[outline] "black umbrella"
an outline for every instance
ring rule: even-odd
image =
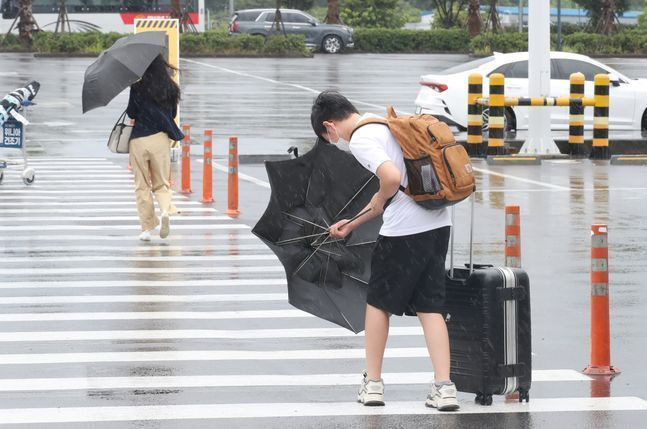
[[[166,34],[161,32],[144,32],[119,39],[108,49],[100,54],[96,61],[87,68],[84,79],[82,94],[82,105],[83,113],[95,108],[107,105],[111,100],[126,88],[141,78],[148,67],[157,56],[166,52],[167,40]]]
[[[342,219],[350,219],[357,215],[368,203],[379,187],[379,179],[360,165],[353,156],[323,141],[319,141],[310,152],[299,158],[283,161],[265,163],[272,191],[269,204],[264,214],[252,231],[273,250],[286,269],[289,301],[293,306],[349,329],[356,333],[363,330],[366,301],[366,291],[370,273],[370,257],[382,222],[380,216],[363,224],[343,240],[333,239],[328,232],[329,226]]]

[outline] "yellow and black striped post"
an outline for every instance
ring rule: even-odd
[[[595,101],[594,110],[593,145],[591,155],[591,159],[610,159],[608,132],[609,118],[609,84],[610,80],[608,74],[596,74],[594,80],[594,97]]]
[[[476,103],[477,99],[482,98],[482,86],[483,78],[481,74],[470,74],[468,78],[468,101],[467,134],[467,147],[469,156],[482,156],[483,131],[482,129],[483,125],[482,109],[481,105]]]
[[[571,155],[580,156],[584,154],[584,105],[581,103],[575,103],[571,102],[569,108],[569,150]],[[581,73],[574,73],[570,75],[570,99],[584,99],[585,76]]]
[[[488,146],[487,155],[501,155],[505,154],[504,141],[504,102],[505,96],[504,92],[505,78],[503,74],[496,73],[489,76],[489,117],[488,121],[489,125]]]

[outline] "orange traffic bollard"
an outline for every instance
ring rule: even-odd
[[[205,129],[204,134],[204,144],[203,167],[203,195],[200,201],[203,203],[210,203],[214,202],[212,194],[212,180],[213,176],[212,171],[212,129]]]
[[[184,138],[181,145],[182,147],[182,166],[181,171],[182,175],[181,180],[181,193],[191,193],[190,164],[190,126],[187,124],[182,124],[182,130],[184,134]]]
[[[229,142],[228,190],[228,207],[226,214],[231,217],[237,217],[240,213],[238,209],[238,142],[237,137],[230,137]]]
[[[608,229],[606,224],[593,224],[591,228],[591,343],[591,354],[590,363],[583,373],[590,375],[609,375],[621,373],[619,369],[610,365],[610,333],[609,310],[609,283],[608,260]]]
[[[513,268],[521,268],[521,247],[520,224],[520,209],[518,205],[507,205],[505,208],[505,266]]]

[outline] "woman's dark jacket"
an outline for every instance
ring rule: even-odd
[[[135,120],[135,124],[131,134],[131,139],[149,136],[161,132],[165,132],[171,140],[178,141],[182,140],[184,136],[182,132],[177,126],[174,120],[177,112],[177,107],[168,108],[160,105],[150,98],[131,87],[129,102],[126,112],[129,117]]]

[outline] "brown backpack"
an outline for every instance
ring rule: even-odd
[[[475,191],[475,179],[470,159],[464,147],[456,143],[454,136],[448,126],[431,115],[398,116],[390,105],[387,109],[387,119],[377,118],[370,118],[359,122],[352,133],[363,126],[370,124],[386,124],[402,149],[408,178],[408,187],[400,189],[410,196],[419,204],[428,209],[437,209],[455,204],[465,199]]]

